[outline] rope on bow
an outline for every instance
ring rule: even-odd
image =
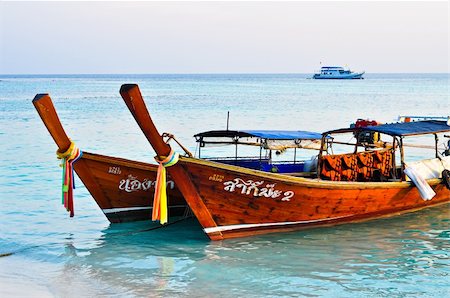
[[[193,157],[193,154],[177,140],[174,135],[170,133],[164,132],[162,135],[163,140],[164,138],[168,138],[164,142],[167,144],[172,140],[174,140],[185,152],[188,157]]]
[[[157,177],[155,187],[152,216],[153,221],[159,220],[161,224],[167,223],[168,219],[167,195],[166,188],[166,168],[172,166],[178,162],[179,158],[179,154],[172,149],[167,157],[162,156],[160,157],[155,155],[155,159],[159,164],[157,173]]]
[[[59,150],[56,151],[57,157],[59,159],[61,159],[61,167],[63,168],[62,175],[62,203],[66,209],[70,213],[70,217],[74,216],[73,191],[75,187],[73,175],[73,163],[79,159],[82,155],[82,151],[77,147],[72,140],[69,147],[64,153]]]

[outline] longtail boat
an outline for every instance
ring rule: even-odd
[[[449,167],[450,159],[438,150],[438,134],[450,131],[450,127],[447,121],[428,120],[420,121],[341,129],[325,132],[321,136],[316,170],[305,175],[305,171],[299,173],[266,171],[257,164],[245,168],[245,162],[235,164],[180,155],[178,162],[168,167],[168,171],[197,219],[210,239],[215,240],[276,232],[284,232],[313,227],[335,225],[396,215],[450,202]],[[161,160],[167,160],[174,156],[174,150],[165,142],[152,121],[137,85],[127,84],[122,86],[120,92],[125,102],[141,129]],[[404,160],[404,138],[432,135],[434,144],[433,158],[408,164]],[[208,133],[197,136],[202,147]],[[348,133],[356,141],[352,143],[342,136]],[[340,151],[339,145],[350,146],[351,150]],[[390,142],[384,141],[385,137],[392,138]],[[239,136],[235,140],[236,145],[240,140]],[[251,132],[245,131],[247,138]],[[424,168],[428,171],[425,175]]]
[[[83,152],[81,156],[73,165],[75,171],[109,221],[115,223],[144,220],[151,220],[153,207],[153,198],[158,167],[156,165],[120,158],[96,154],[87,152]],[[34,98],[33,103],[41,118],[58,147],[58,152],[67,152],[73,148],[74,143],[69,139],[64,130],[49,95],[45,94],[39,94]],[[176,187],[173,181],[170,177],[167,181],[167,188],[169,195],[168,211],[170,217],[181,217],[190,211],[186,202]],[[67,207],[73,217],[73,202],[69,201]],[[71,191],[70,187],[65,191]]]

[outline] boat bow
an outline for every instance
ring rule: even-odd
[[[126,104],[145,136],[152,146],[157,154],[159,159],[163,159],[169,155],[171,151],[171,147],[165,142],[155,126],[151,118],[138,86],[135,84],[125,84],[120,88],[120,93]],[[168,169],[171,176],[200,223],[205,228],[213,228],[217,226],[210,213],[204,204],[195,186],[192,182],[188,174],[180,164],[175,164]],[[224,238],[219,230],[207,235],[213,240],[220,240]]]

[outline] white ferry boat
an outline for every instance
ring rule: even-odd
[[[336,66],[323,66],[325,67],[321,67],[320,73],[316,73],[313,75],[313,79],[363,79],[362,75],[366,72],[353,72],[349,69],[346,69],[342,67]]]

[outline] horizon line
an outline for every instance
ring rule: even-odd
[[[312,74],[315,72],[179,72],[164,72],[158,73],[153,73],[0,73],[0,76],[33,76],[56,75],[60,76],[67,75],[266,75],[270,74],[289,75],[308,74]],[[369,72],[365,72],[365,75],[370,74],[450,74],[450,70],[446,72]]]

